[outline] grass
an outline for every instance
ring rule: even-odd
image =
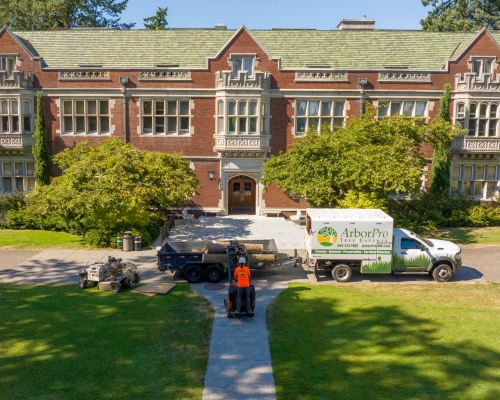
[[[82,290],[75,285],[53,286],[20,286],[0,285],[0,392],[3,399],[161,399],[201,399],[203,389],[213,317],[213,310],[207,300],[191,291],[187,284],[179,284],[165,296],[146,297],[126,290],[118,294],[99,291],[95,288]]]
[[[422,236],[429,237],[433,237],[437,239],[449,240],[457,244],[500,244],[500,227],[487,227],[485,228],[452,228],[442,229]]]
[[[63,232],[58,232],[38,230],[0,230],[0,249],[42,249],[53,248],[80,249],[89,248],[83,238]]]
[[[271,353],[278,400],[293,399],[309,400],[314,399],[412,399],[487,400],[500,398],[500,339],[498,328],[500,309],[500,284],[469,285],[449,284],[411,285],[374,285],[314,286],[303,284],[293,284],[278,296],[267,311]]]

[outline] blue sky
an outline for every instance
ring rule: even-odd
[[[168,15],[167,20],[171,28],[194,28],[211,27],[219,23],[226,24],[229,29],[234,29],[244,24],[251,29],[294,28],[336,29],[337,24],[344,18],[363,18],[364,14],[368,19],[376,19],[376,29],[421,29],[419,21],[426,16],[429,9],[422,6],[421,0],[266,0],[255,0],[239,2],[235,0],[130,0],[126,10],[122,15],[122,22],[136,22],[136,29],[143,28],[143,18],[154,15],[158,7],[168,7]]]

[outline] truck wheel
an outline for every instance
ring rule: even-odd
[[[122,287],[120,284],[116,283],[111,283],[110,286],[110,290],[115,293],[117,293],[121,291]]]
[[[207,282],[211,283],[215,283],[220,282],[223,276],[223,272],[222,268],[217,265],[211,265],[206,269],[205,274],[205,278]]]
[[[81,289],[85,289],[87,285],[88,281],[83,277],[79,279],[79,285]]]
[[[331,275],[332,273],[332,278],[338,282],[345,282],[349,281],[352,275],[352,271],[350,267],[348,265],[344,264],[340,264],[336,266],[332,269]]]
[[[453,272],[451,267],[449,265],[445,264],[441,264],[437,266],[433,270],[432,274],[433,278],[438,282],[446,282],[450,280],[452,276]]]
[[[186,280],[190,283],[197,283],[201,281],[203,277],[203,271],[201,267],[197,265],[192,265],[188,267],[187,267],[184,273]]]

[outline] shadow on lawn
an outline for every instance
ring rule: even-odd
[[[463,399],[486,400],[500,398],[500,383],[498,377],[500,366],[500,353],[469,340],[451,342],[441,335],[441,320],[426,317],[423,309],[421,318],[409,315],[396,306],[381,306],[367,307],[363,305],[348,312],[341,311],[339,301],[312,300],[298,294],[308,288],[292,288],[283,292],[280,297],[285,297],[282,302],[278,301],[268,311],[268,325],[270,325],[271,349],[278,399]],[[281,309],[280,304],[289,304],[292,300],[294,305],[291,310]],[[434,310],[426,310],[432,316]],[[280,318],[289,321],[280,323]]]
[[[93,398],[134,399],[150,398],[197,399],[201,397],[209,349],[204,340],[210,340],[211,324],[211,307],[203,298],[193,295],[188,286],[180,284],[166,296],[145,297],[125,291],[117,295],[90,289],[84,291],[72,286],[14,286],[0,285],[0,397],[10,399],[84,399]]]

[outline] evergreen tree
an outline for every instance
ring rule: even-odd
[[[443,136],[439,142],[437,142],[434,148],[431,171],[429,179],[430,193],[437,196],[448,195],[450,186],[450,150],[451,138]],[[446,84],[444,93],[440,99],[440,108],[437,118],[444,121],[451,122],[449,110],[451,99],[451,86]]]
[[[0,0],[0,24],[9,26],[12,30],[46,30],[62,28],[67,29],[75,27],[115,27],[121,29],[131,29],[135,24],[120,23],[120,15],[127,6],[128,0],[116,1],[118,0]]]
[[[155,15],[144,19],[144,25],[146,29],[155,30],[166,30],[171,29],[167,27],[168,23],[166,19],[168,7],[164,8],[159,7]]]
[[[430,31],[459,32],[473,32],[481,29],[485,27],[492,30],[498,30],[500,27],[500,1],[496,0],[421,0],[423,5],[432,7],[426,18],[420,21],[423,31]]]
[[[42,91],[39,91],[37,97],[37,110],[35,122],[35,129],[34,133],[35,143],[33,146],[32,150],[35,160],[35,178],[38,185],[48,185],[50,182],[50,157],[47,142],[47,134],[45,114],[43,108],[43,104]]]

